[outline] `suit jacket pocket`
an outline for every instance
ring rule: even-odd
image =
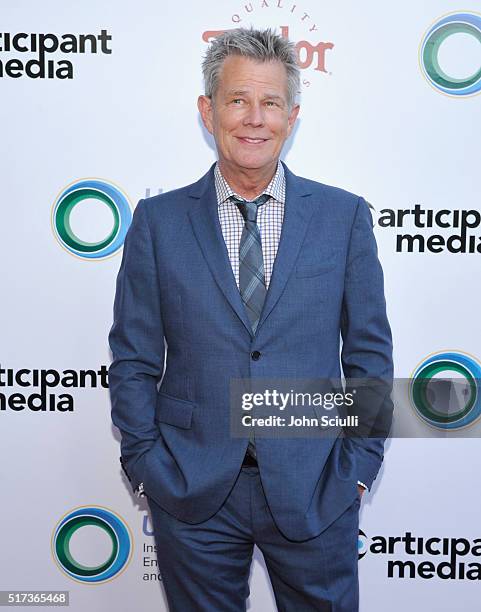
[[[192,427],[192,418],[195,405],[194,403],[183,399],[177,398],[163,392],[159,392],[157,396],[157,400],[155,420],[161,423],[165,423],[184,429],[188,429]]]
[[[296,270],[296,277],[311,277],[319,275],[325,273],[334,269],[337,263],[331,259],[324,262],[320,262],[312,264],[303,264],[297,265]]]

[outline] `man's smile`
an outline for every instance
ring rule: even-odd
[[[239,137],[235,137],[243,143],[256,145],[261,144],[267,141],[268,139],[263,138],[259,138]]]

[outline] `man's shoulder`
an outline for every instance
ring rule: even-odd
[[[349,191],[343,188],[303,177],[297,176],[297,178],[304,190],[327,201],[337,204],[343,204],[349,206],[356,206],[360,198],[358,194]]]
[[[363,198],[357,194],[337,186],[318,181],[294,174],[293,172],[286,168],[286,177],[288,184],[290,179],[294,184],[297,192],[305,195],[309,195],[317,200],[320,205],[328,205],[338,207],[342,207],[350,209],[355,209]]]

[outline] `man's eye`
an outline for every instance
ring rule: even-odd
[[[239,99],[234,99],[232,100],[233,104],[237,104],[238,105],[242,103],[243,101],[244,100],[237,98]]]

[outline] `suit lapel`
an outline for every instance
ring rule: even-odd
[[[286,200],[281,234],[268,291],[257,329],[258,330],[269,315],[279,299],[284,289],[295,262],[302,243],[314,209],[313,201],[308,197],[311,191],[305,188],[304,182],[292,173],[283,162],[286,180]]]
[[[189,216],[195,236],[213,276],[219,288],[252,337],[252,329],[235,280],[219,221],[213,169],[214,164],[207,174],[191,187],[189,196],[200,201],[197,206],[189,211]],[[259,322],[257,332],[276,304],[284,289],[301,246],[314,209],[309,190],[305,188],[304,182],[288,170],[287,166],[283,163],[286,179],[286,201],[281,236],[268,290]]]
[[[189,196],[199,200],[198,206],[190,211],[189,215],[194,233],[213,276],[217,284],[227,300],[251,335],[253,335],[252,328],[239,292],[232,269],[219,220],[217,199],[213,171],[215,163],[206,175],[197,183],[193,186]]]

